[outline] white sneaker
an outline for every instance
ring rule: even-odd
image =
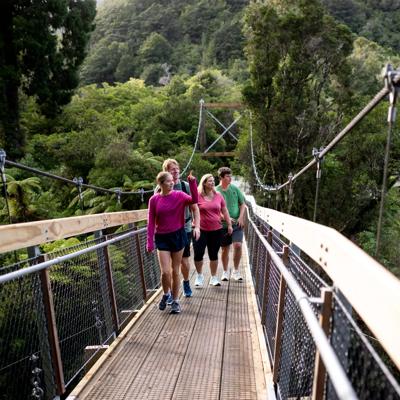
[[[195,286],[198,287],[203,287],[204,283],[204,275],[202,274],[197,274],[195,281]]]
[[[221,281],[229,281],[229,275],[228,271],[223,271],[221,278]]]
[[[237,270],[235,270],[232,274],[232,278],[237,281],[242,281],[243,279],[239,271]]]
[[[221,286],[221,285],[220,281],[219,281],[217,276],[211,276],[209,284],[213,286]]]

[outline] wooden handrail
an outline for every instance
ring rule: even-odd
[[[347,299],[370,329],[396,365],[400,370],[400,343],[399,339],[400,325],[400,280],[361,249],[334,229],[274,210],[257,206],[251,196],[247,196],[252,204],[255,213],[276,231],[289,240],[320,265]]]
[[[0,226],[0,253],[3,253],[44,243],[75,236],[93,232],[107,228],[147,220],[147,210],[135,210],[130,211],[98,214],[39,221]]]

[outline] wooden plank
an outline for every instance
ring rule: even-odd
[[[0,226],[0,253],[3,253],[56,240],[89,233],[106,228],[147,220],[147,210],[135,210],[131,211],[99,214],[39,221],[9,225]]]
[[[232,152],[234,151],[230,152],[212,152],[202,153],[201,156],[204,157],[232,157],[236,156],[236,152]]]
[[[400,370],[400,342],[398,338],[398,332],[400,332],[400,280],[361,249],[334,229],[280,212],[255,205],[254,199],[248,196],[257,214],[277,231],[288,239],[321,266],[334,282],[370,329]]]
[[[245,107],[242,103],[236,102],[228,102],[226,103],[204,103],[204,105],[203,106],[208,109],[241,109]]]

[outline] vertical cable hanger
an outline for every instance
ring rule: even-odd
[[[317,148],[313,148],[312,153],[312,154],[316,161],[316,167],[317,165],[316,174],[316,188],[314,204],[313,221],[314,222],[316,222],[317,213],[318,207],[319,193],[321,176],[322,172],[322,167],[323,157],[321,157],[321,153],[323,152],[324,148],[320,147],[319,151]]]
[[[388,65],[386,70],[385,79],[385,86],[390,89],[389,98],[388,120],[388,127],[384,161],[383,176],[382,181],[381,196],[377,229],[376,243],[375,256],[378,257],[381,243],[381,234],[384,216],[385,200],[387,188],[387,180],[389,159],[393,128],[396,117],[396,104],[399,87],[393,84],[393,78],[398,75],[398,71],[394,71],[391,65]]]

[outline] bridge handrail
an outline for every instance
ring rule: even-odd
[[[331,381],[335,389],[339,399],[358,399],[358,398],[350,382],[343,369],[337,356],[333,350],[326,335],[320,325],[310,304],[310,298],[302,289],[281,259],[261,233],[253,221],[248,217],[248,221],[259,235],[260,240],[267,250],[271,258],[283,277],[288,287],[293,294],[305,319],[316,346],[323,361]]]
[[[143,221],[147,219],[147,209],[139,210],[108,213],[62,218],[0,226],[0,253],[10,252],[22,248],[34,246],[52,241],[89,233],[111,227],[119,226],[125,224]]]
[[[258,206],[252,196],[246,196],[253,206],[253,211],[277,232],[286,238],[314,260],[328,275],[354,308],[383,347],[397,367],[400,369],[400,342],[397,337],[400,330],[400,281],[384,267],[357,246],[334,229],[274,210]]]
[[[146,232],[148,228],[144,228],[133,231],[120,235],[112,239],[109,239],[103,242],[75,252],[46,261],[39,263],[29,267],[8,273],[0,276],[0,284],[14,280],[33,273],[38,272],[52,266],[80,256],[94,251],[112,244],[119,242],[124,239],[135,235],[139,233]]]

